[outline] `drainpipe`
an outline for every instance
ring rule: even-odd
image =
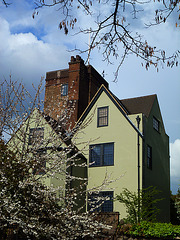
[[[137,150],[138,156],[137,154],[138,160],[138,222],[140,222],[140,142],[139,133],[138,131],[137,140]],[[139,130],[140,123],[141,119],[139,116],[139,114],[136,118],[138,130]]]

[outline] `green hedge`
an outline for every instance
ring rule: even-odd
[[[169,238],[173,239],[177,237],[180,237],[180,225],[173,225],[170,223],[155,223],[144,221],[141,222],[141,223],[130,225],[132,224],[125,224],[119,225],[118,232],[120,234],[128,235],[138,237],[149,237],[154,238],[152,237],[161,238]]]

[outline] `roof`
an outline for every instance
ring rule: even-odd
[[[66,132],[64,128],[62,127],[60,122],[57,121],[48,115],[43,112],[41,112],[38,108],[38,110],[41,115],[52,128],[59,136],[63,142],[67,145],[71,144],[71,140],[70,137],[68,137]]]
[[[149,117],[150,112],[152,108],[155,98],[157,98],[157,96],[155,93],[154,95],[150,95],[141,97],[125,99],[121,100],[121,102],[125,107],[128,110],[129,114],[135,114],[142,113],[146,115],[146,117]]]
[[[122,108],[127,115],[129,114],[129,111],[128,110],[119,98],[116,96],[109,90],[109,91],[118,103]]]
[[[62,124],[51,117],[40,110],[36,108],[35,108],[38,112],[46,121],[58,135],[63,142],[68,146],[70,146],[71,150],[69,153],[78,157],[78,156],[86,160],[85,156],[81,153],[77,147],[72,143],[71,138],[73,136],[68,136],[65,130],[61,125]],[[58,151],[62,151],[64,149],[60,146],[56,148]],[[46,149],[53,149],[53,147],[46,147]]]

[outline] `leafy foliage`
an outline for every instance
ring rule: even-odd
[[[180,226],[173,225],[170,223],[154,223],[146,221],[142,221],[141,223],[131,225],[129,224],[123,224],[119,226],[118,231],[119,234],[135,236],[136,237],[140,237],[163,238],[169,238],[173,239],[180,236]]]
[[[157,201],[158,202],[162,200],[154,197],[160,192],[154,187],[150,187],[148,188],[140,191],[140,193],[132,192],[127,189],[124,189],[120,194],[116,196],[116,200],[125,205],[127,214],[127,218],[126,221],[133,224],[143,220],[151,221],[155,221],[159,210],[156,205]]]

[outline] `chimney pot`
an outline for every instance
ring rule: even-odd
[[[81,57],[78,55],[76,55],[76,61],[81,61]]]
[[[75,60],[74,56],[71,56],[71,62],[75,62]]]

